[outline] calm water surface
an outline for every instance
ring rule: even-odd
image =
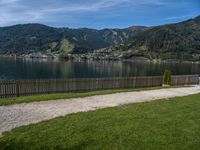
[[[162,75],[165,69],[167,68],[171,69],[174,75],[191,74],[200,74],[200,64],[184,63],[154,63],[136,62],[104,61],[98,61],[74,62],[72,61],[62,62],[50,60],[36,60],[38,59],[32,60],[18,59],[8,58],[0,58],[0,79],[56,79],[79,78],[105,77],[141,76],[149,76]]]

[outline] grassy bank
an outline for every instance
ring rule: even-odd
[[[166,150],[181,149],[189,149],[187,150],[199,149],[200,145],[200,94],[192,95],[192,96],[173,98],[167,101],[157,101],[146,103],[135,104],[100,110],[91,112],[81,113],[71,115],[36,124],[18,128],[10,132],[4,134],[0,140],[0,149],[12,149],[16,150],[31,149],[35,150],[40,149],[86,149],[90,150],[97,149],[124,149],[128,150],[137,149],[153,149],[151,150],[160,149]]]
[[[104,90],[89,92],[85,92],[77,93],[79,92],[73,93],[55,94],[38,95],[32,96],[25,96],[13,98],[5,99],[0,99],[0,106],[7,105],[15,104],[26,103],[34,102],[45,101],[51,100],[64,99],[78,98],[91,96],[100,95],[110,94],[122,92],[130,92],[134,91],[149,90],[160,89],[163,87],[151,87],[153,88],[148,88],[130,89],[118,89],[108,90]],[[172,87],[175,88],[179,88],[177,87]]]

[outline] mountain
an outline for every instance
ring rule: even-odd
[[[60,28],[55,28],[47,26],[40,24],[27,24],[23,25],[16,25],[8,27],[0,27],[0,54],[26,54],[38,52],[47,53],[81,53],[90,52],[96,49],[100,49],[106,47],[116,44],[122,43],[137,33],[144,31],[147,27],[132,27],[124,29],[107,29],[99,30],[83,28],[78,29]]]
[[[140,33],[130,39],[124,43],[117,46],[113,46],[106,49],[101,50],[98,52],[100,56],[112,57],[124,59],[146,58],[149,59],[168,59],[191,60],[196,60],[200,61],[200,16],[180,23],[164,25],[160,26],[152,27],[143,32]]]

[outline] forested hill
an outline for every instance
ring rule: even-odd
[[[137,57],[141,57],[151,59],[170,59],[193,60],[200,60],[200,15],[199,17],[175,24],[171,24],[153,27],[131,38],[125,43],[118,46],[114,46],[107,49],[101,52],[101,56],[105,54],[110,57],[114,56],[119,57],[125,59],[134,59]]]
[[[55,28],[47,26],[40,24],[27,24],[23,25],[18,25],[7,27],[0,27],[0,54],[25,54],[37,52],[50,53],[56,52],[57,53],[83,53],[110,46],[116,44],[122,43],[137,33],[144,31],[147,27],[132,27],[124,29],[109,29],[99,30],[83,28],[79,29],[59,28]]]

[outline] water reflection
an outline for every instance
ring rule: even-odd
[[[104,61],[88,61],[84,62],[78,61],[74,62],[70,61],[64,62],[48,60],[28,59],[18,59],[4,58],[0,58],[0,79],[56,79],[79,78],[103,77],[139,76],[149,76],[162,75],[165,69],[167,68],[171,69],[174,75],[189,74],[200,74],[200,64],[184,63],[156,63],[136,62]]]

